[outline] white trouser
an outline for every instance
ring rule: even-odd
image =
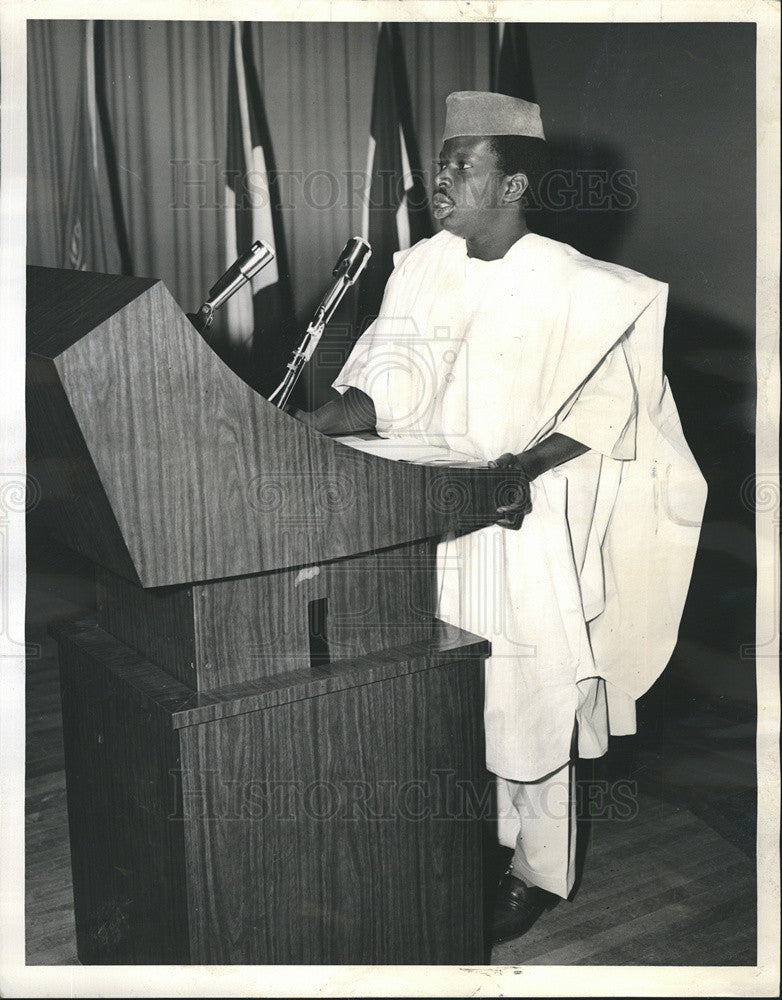
[[[568,896],[573,886],[575,873],[576,814],[575,767],[570,763],[542,779],[534,782],[520,782],[497,777],[498,837],[502,845],[513,849],[512,870],[514,875],[529,884],[538,886],[564,898]]]

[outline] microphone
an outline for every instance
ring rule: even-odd
[[[353,285],[367,264],[372,253],[369,243],[359,237],[352,237],[345,245],[331,275],[336,279],[322,300],[317,310],[311,326],[326,324],[330,319],[349,286]]]
[[[347,242],[332,272],[334,277],[344,276],[350,285],[354,283],[367,263],[372,251],[368,242],[359,237],[352,237]]]
[[[285,377],[268,399],[282,410],[287,403],[304,366],[311,358],[326,326],[347,290],[358,278],[365,267],[372,253],[369,243],[359,237],[352,237],[346,244],[331,274],[335,279],[331,288],[327,291],[306,331],[303,339],[287,366],[287,371]]]
[[[264,241],[255,241],[249,250],[236,260],[210,290],[208,302],[212,305],[213,310],[219,307],[240,288],[254,277],[260,270],[274,259],[274,253]]]
[[[274,252],[265,242],[260,240],[254,242],[248,251],[237,259],[210,289],[207,300],[200,308],[197,314],[188,314],[188,317],[199,332],[203,333],[211,326],[214,316],[214,312],[251,279],[264,267],[274,259]]]

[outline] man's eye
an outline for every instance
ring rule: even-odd
[[[466,162],[462,161],[460,161],[457,166],[459,170],[463,170],[469,168],[470,164]]]

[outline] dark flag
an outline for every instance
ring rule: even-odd
[[[115,154],[108,121],[105,97],[105,71],[103,37],[104,22],[85,21],[75,128],[67,186],[64,247],[61,260],[64,268],[112,273],[132,274],[132,265],[119,188]]]
[[[364,201],[363,234],[372,247],[372,257],[360,284],[358,311],[359,331],[378,313],[386,282],[393,268],[393,253],[401,249],[406,249],[433,232],[429,212],[426,186],[423,180],[418,150],[413,128],[411,103],[399,24],[383,22],[379,29],[367,166],[368,196]]]
[[[492,26],[492,88],[494,92],[535,102],[535,91],[532,77],[525,24],[519,23],[499,23]]]
[[[249,24],[234,22],[232,31],[228,84],[228,109],[226,163],[225,267],[229,266],[257,240],[262,240],[274,250],[276,258],[225,304],[228,342],[227,359],[241,375],[265,396],[271,393],[282,377],[284,368],[294,348],[295,322],[272,149],[263,101],[254,65]]]

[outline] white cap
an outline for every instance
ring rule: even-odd
[[[521,135],[545,140],[539,105],[507,95],[488,92],[461,91],[452,93],[446,99],[446,118],[442,142],[457,136]]]

